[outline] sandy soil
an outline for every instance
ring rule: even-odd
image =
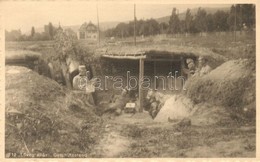
[[[255,134],[256,128],[251,126],[236,126],[236,127],[212,125],[196,126],[194,125],[186,127],[182,127],[173,123],[161,123],[155,122],[145,113],[138,113],[134,115],[130,114],[123,114],[120,116],[105,121],[105,132],[99,143],[95,148],[96,153],[96,157],[137,157],[141,158],[154,157],[255,157],[255,142],[256,144]]]

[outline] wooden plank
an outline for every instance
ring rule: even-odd
[[[180,70],[181,76],[185,76],[184,75],[183,67],[185,67],[185,61],[183,57],[181,57],[181,72]]]
[[[144,59],[140,59],[139,62],[139,85],[138,83],[139,87],[139,112],[143,112],[143,101],[144,99],[143,92],[141,84],[142,79],[144,76]]]
[[[154,70],[153,72],[155,77],[157,75],[156,72],[157,74],[156,69],[156,61],[153,61],[154,68],[153,66]],[[157,85],[154,84],[157,82],[153,82],[154,86],[152,87],[158,88]]]
[[[141,56],[125,56],[119,55],[121,56],[117,55],[119,56],[111,55],[103,55],[102,57],[110,58],[119,59],[130,59],[135,60],[144,59],[147,57],[145,55]]]
[[[152,59],[146,58],[145,61],[161,61],[172,62],[170,61],[174,62],[177,61],[175,62],[179,61],[178,62],[182,60],[180,59],[170,59],[172,58],[164,59]]]

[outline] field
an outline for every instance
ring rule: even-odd
[[[193,81],[193,86],[186,94],[194,103],[193,107],[196,112],[189,118],[191,124],[179,122],[155,122],[148,113],[124,114],[118,116],[113,114],[103,114],[99,111],[108,105],[101,103],[94,107],[88,107],[80,98],[70,90],[58,84],[53,80],[22,67],[12,66],[6,66],[6,129],[5,137],[6,143],[6,157],[14,157],[14,152],[34,153],[46,153],[49,157],[53,157],[53,153],[71,153],[86,154],[86,157],[137,157],[141,158],[156,157],[204,157],[255,157],[256,151],[255,76],[255,59],[256,55],[255,48],[255,32],[237,34],[236,41],[231,33],[222,34],[210,33],[206,36],[195,35],[174,37],[158,36],[137,39],[137,44],[141,46],[163,44],[185,47],[194,47],[205,48],[225,57],[225,63],[214,70],[207,76]],[[6,55],[11,51],[33,51],[41,54],[40,58],[48,63],[49,58],[55,54],[52,41],[37,42],[29,41],[27,42],[6,42]],[[101,48],[120,45],[133,45],[132,37],[125,39],[103,40],[100,46],[78,42],[85,48],[93,52],[96,47]],[[105,95],[100,92],[97,97]],[[224,79],[220,79],[219,75],[223,75]],[[35,143],[30,140],[31,135]],[[98,101],[104,101],[100,97]],[[20,153],[19,157],[25,157]],[[13,118],[16,114],[18,118]]]

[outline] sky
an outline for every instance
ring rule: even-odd
[[[31,31],[30,30],[33,25],[35,28],[44,27],[42,26],[51,22],[55,25],[61,24],[63,26],[79,25],[87,21],[87,22],[92,21],[93,23],[97,23],[97,7],[98,5],[99,19],[100,22],[117,22],[128,21],[133,19],[134,3],[133,1],[58,1],[50,1],[0,1],[0,14],[4,14],[4,24],[6,30],[19,29],[23,32]],[[169,2],[162,4],[155,1],[150,1],[149,3],[141,1],[141,3],[137,1],[136,4],[136,15],[138,19],[142,19],[157,18],[170,15],[173,7],[176,7],[180,13],[185,11],[187,8],[208,7],[229,7],[229,4],[173,4]]]

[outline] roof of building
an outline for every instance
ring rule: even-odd
[[[89,23],[86,22],[81,25],[79,29],[81,31],[97,31],[98,30],[96,26],[90,21]]]
[[[59,30],[63,31],[63,29],[60,24],[60,23],[59,21],[59,26],[57,30]]]
[[[102,48],[96,49],[96,56],[100,55],[101,57],[116,60],[136,60],[143,59],[147,61],[181,61],[184,59],[191,58],[197,60],[198,57],[203,56],[207,61],[209,65],[213,68],[215,68],[227,60],[227,58],[222,55],[218,54],[207,48],[196,47],[184,46],[180,46],[165,44],[151,44],[147,45],[139,45],[135,46],[131,45],[119,45],[103,47]]]
[[[225,60],[225,57],[214,52],[206,48],[195,47],[183,46],[170,45],[166,44],[157,45],[153,44],[154,45],[139,45],[135,46],[131,45],[123,46],[116,45],[118,46],[111,46],[100,48],[95,52],[101,54],[102,57],[120,59],[138,59],[142,58],[146,59],[159,58],[178,58],[182,56],[183,57],[196,57],[203,56],[203,57],[221,61]]]

